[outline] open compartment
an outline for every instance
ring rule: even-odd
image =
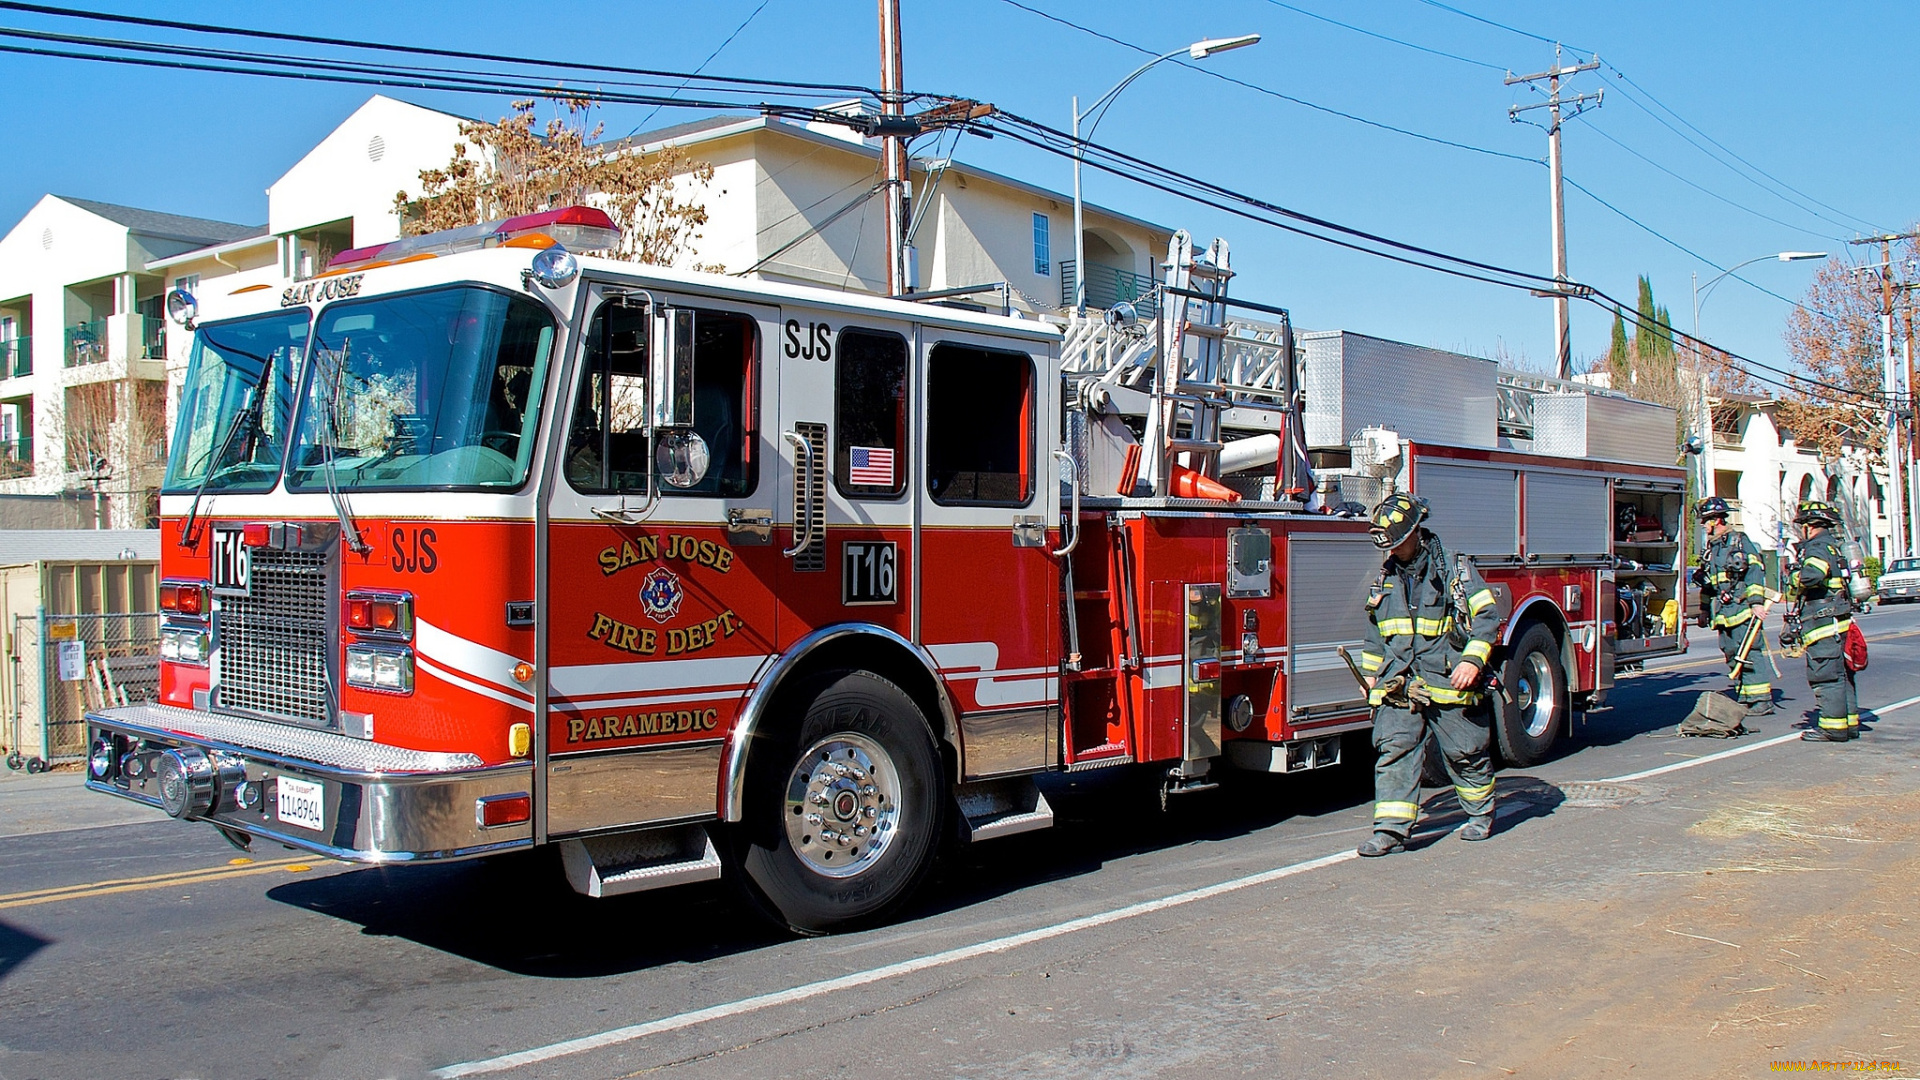
[[[1679,631],[1685,612],[1685,492],[1681,486],[1621,480],[1614,485],[1612,530],[1615,592],[1616,655],[1623,660],[1680,651],[1683,646]]]

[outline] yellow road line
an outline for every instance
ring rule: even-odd
[[[112,880],[55,888],[0,895],[0,910],[89,897],[159,889],[282,871],[299,872],[309,869],[317,859],[286,858],[259,862],[236,860],[236,864],[134,878]]]

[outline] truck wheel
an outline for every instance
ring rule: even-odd
[[[874,920],[904,901],[930,868],[940,834],[943,801],[939,788],[938,752],[925,718],[909,696],[888,681],[868,672],[838,672],[815,681],[802,696],[804,714],[791,739],[763,745],[749,771],[745,845],[740,860],[755,898],[795,932],[818,934],[846,929]]]
[[[1501,679],[1512,700],[1496,702],[1495,734],[1502,758],[1511,765],[1530,766],[1545,760],[1557,739],[1570,707],[1566,678],[1561,663],[1558,642],[1548,626],[1536,624],[1528,628],[1513,645]]]

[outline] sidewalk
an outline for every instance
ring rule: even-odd
[[[51,772],[36,774],[0,768],[0,838],[52,833],[81,829],[168,820],[162,811],[123,799],[86,790],[81,765],[64,765]]]

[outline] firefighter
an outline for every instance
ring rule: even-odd
[[[1794,574],[1801,639],[1805,647],[1809,684],[1813,687],[1817,708],[1817,726],[1801,734],[1806,741],[1842,742],[1859,737],[1859,718],[1854,674],[1845,668],[1842,640],[1851,626],[1852,603],[1845,576],[1848,564],[1842,548],[1841,517],[1831,504],[1811,500],[1800,503],[1794,520],[1804,531],[1799,564]]]
[[[1425,741],[1430,732],[1436,739],[1468,822],[1460,833],[1465,840],[1484,840],[1492,834],[1494,781],[1489,753],[1490,721],[1482,685],[1498,622],[1495,597],[1468,562],[1452,560],[1436,536],[1422,525],[1430,509],[1425,499],[1398,493],[1385,499],[1372,513],[1370,536],[1388,555],[1366,602],[1370,627],[1358,666],[1368,682],[1377,760],[1373,835],[1357,849],[1360,856],[1375,857],[1403,849],[1416,821]]]
[[[1764,642],[1757,642],[1742,666],[1735,663],[1767,601],[1764,565],[1754,541],[1730,526],[1731,508],[1725,499],[1717,496],[1701,500],[1696,511],[1708,541],[1701,565],[1694,573],[1694,583],[1701,587],[1701,609],[1718,633],[1719,645],[1734,680],[1735,699],[1747,706],[1750,716],[1773,713],[1772,686],[1761,676],[1757,665],[1763,657]]]

